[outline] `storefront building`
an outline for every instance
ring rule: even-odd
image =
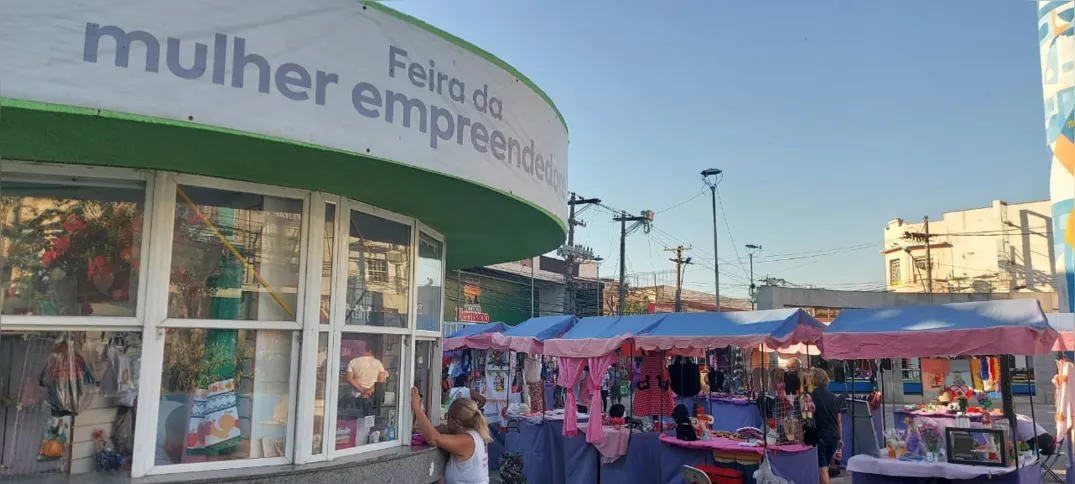
[[[169,1],[98,0],[87,2],[5,2],[0,14],[0,158],[0,478],[116,471],[118,476],[175,480],[252,479],[270,473],[313,482],[321,472],[346,472],[349,479],[404,477],[406,482],[434,482],[440,453],[409,448],[411,431],[410,386],[420,387],[426,408],[439,407],[441,329],[446,271],[522,259],[557,248],[565,238],[567,127],[549,98],[514,68],[471,44],[377,3],[347,0]],[[484,207],[480,218],[458,209]]]

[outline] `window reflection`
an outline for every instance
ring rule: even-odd
[[[85,316],[135,317],[145,189],[141,183],[103,182],[107,186],[92,186],[95,182],[87,180],[60,183],[4,180],[0,185],[0,290],[4,291],[0,315]]]
[[[349,223],[346,323],[351,324],[403,328],[407,326],[408,312],[408,295],[411,270],[410,248],[411,226],[357,211],[351,211]]]
[[[296,321],[302,222],[302,201],[247,193],[179,185],[176,199],[168,313],[171,318],[234,320]]]
[[[335,237],[336,205],[328,202],[325,206],[325,236],[323,252],[323,260],[321,284],[321,293],[319,315],[320,324],[330,324],[330,309],[332,284],[333,264],[333,254],[335,246]]]
[[[280,457],[286,457],[287,423],[289,412],[292,333],[287,331],[218,329],[168,329],[166,335],[157,431],[156,465]]]
[[[420,330],[439,331],[441,327],[443,290],[443,243],[420,231],[419,233],[417,297],[418,298],[417,327]]]

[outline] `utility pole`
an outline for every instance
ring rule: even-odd
[[[646,210],[637,216],[628,216],[625,211],[621,211],[621,215],[612,220],[621,223],[620,254],[620,268],[618,294],[617,314],[623,316],[625,309],[626,288],[625,281],[626,262],[625,255],[625,241],[629,231],[633,231],[641,225],[648,233],[650,225],[654,219],[654,211]],[[632,226],[629,230],[626,222],[632,222]]]
[[[719,263],[717,211],[716,188],[723,177],[722,170],[715,168],[711,168],[702,171],[701,173],[704,183],[710,188],[712,205],[713,224],[714,264],[715,294],[716,312],[721,312],[720,286],[719,285]],[[712,181],[709,180],[712,176]]]
[[[748,244],[746,246],[750,263],[750,277],[749,294],[751,298],[751,309],[755,311],[756,305],[755,296],[757,292],[757,288],[754,281],[753,258],[755,254],[759,253],[762,249],[762,245]]]
[[[925,235],[926,254],[927,290],[929,297],[930,303],[933,304],[932,266],[931,249],[931,245],[929,229],[929,221],[928,216],[923,216],[924,229]]]
[[[923,232],[905,232],[903,238],[922,243],[925,245],[926,253],[926,276],[927,292],[929,295],[929,300],[932,305],[933,301],[932,267],[933,263],[931,256],[931,239],[937,235],[930,235],[929,226],[929,221],[928,216],[923,216]],[[917,264],[912,253],[912,262]]]
[[[682,312],[682,268],[683,266],[691,263],[691,257],[683,258],[683,252],[692,249],[681,245],[674,248],[665,248],[666,251],[674,252],[676,257],[669,260],[676,264],[676,275],[675,312]]]
[[[574,246],[574,240],[575,226],[585,227],[585,221],[577,219],[576,215],[582,211],[575,208],[581,205],[583,210],[590,205],[600,204],[602,200],[595,198],[582,198],[571,192],[569,202],[568,237],[566,245],[557,250],[565,259],[565,284],[564,315],[575,314],[575,306],[576,294],[574,286],[574,276],[578,262],[593,260],[593,251],[588,248]]]

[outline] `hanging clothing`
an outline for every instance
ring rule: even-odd
[[[1075,423],[1075,365],[1069,360],[1059,360],[1057,364],[1057,374],[1053,379],[1057,391],[1055,398],[1056,410],[1055,415],[1057,427],[1056,437],[1067,436]]]
[[[639,377],[638,390],[634,396],[632,404],[633,414],[637,416],[672,416],[672,412],[675,406],[674,399],[669,383],[669,376],[663,362],[663,358],[658,354],[651,353],[643,357]]]
[[[667,368],[672,390],[677,396],[686,397],[692,397],[696,396],[700,393],[701,389],[700,371],[698,365],[687,359],[687,360],[677,357],[674,363]]]

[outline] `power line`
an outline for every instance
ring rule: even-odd
[[[738,245],[735,240],[725,211],[719,189],[714,189],[713,193],[716,195],[723,219],[724,219],[726,231],[731,239],[734,252],[742,270],[745,274],[747,272],[742,259],[737,249]]]
[[[701,191],[695,195],[683,201],[664,209],[656,211],[655,214],[660,214],[675,209],[705,195],[706,193],[705,191]]]

